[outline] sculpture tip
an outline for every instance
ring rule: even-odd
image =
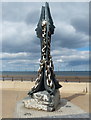
[[[49,3],[47,2],[45,2],[45,6],[49,6]]]

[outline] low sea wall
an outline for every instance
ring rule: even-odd
[[[36,80],[37,76],[38,75],[2,75],[4,76],[0,76],[0,80],[7,81],[5,80],[12,81],[31,81],[32,82]],[[60,82],[66,82],[64,81],[73,82],[91,82],[91,76],[87,75],[89,76],[60,76],[56,75],[56,79]]]
[[[59,82],[62,86],[63,87],[59,90],[63,93],[83,93],[81,92],[86,93],[91,93],[91,89],[89,89],[91,85],[91,83],[86,82],[88,83],[84,82],[79,83],[75,82]],[[0,89],[5,90],[14,90],[27,91],[32,90],[30,89],[34,86],[35,82],[25,81],[0,81]]]

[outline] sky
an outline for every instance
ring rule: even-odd
[[[2,5],[2,49],[0,53],[0,60],[2,60],[2,70],[5,71],[37,71],[39,64],[41,54],[40,53],[40,42],[39,38],[37,38],[35,30],[37,26],[40,16],[41,11],[41,7],[46,3],[42,2],[13,2],[3,2]],[[51,53],[54,65],[55,71],[59,71],[57,70],[64,71],[85,71],[89,70],[89,3],[87,2],[54,2],[56,3],[50,2],[49,4],[54,24],[56,28],[55,27],[54,35],[52,35],[51,46]]]

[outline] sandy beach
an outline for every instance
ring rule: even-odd
[[[22,81],[24,82],[15,81],[17,82],[11,81],[4,81],[0,82],[0,88],[1,98],[2,98],[0,102],[0,105],[2,101],[2,116],[4,118],[13,118],[13,116],[15,109],[16,103],[26,97],[28,92],[31,88],[33,85],[34,87],[34,82],[30,82]],[[89,111],[89,108],[91,108],[89,105],[89,97],[91,97],[91,92],[87,91],[88,92],[84,91],[83,90],[85,86],[85,83],[65,83],[60,82],[61,85],[62,83],[63,88],[62,90],[60,89],[61,98],[67,99],[69,101],[80,107],[80,108],[89,113],[90,112],[91,114],[91,111]],[[70,88],[70,91],[67,92],[67,90],[72,86],[74,87],[73,92]],[[87,90],[89,86],[89,85],[88,83],[87,86]],[[80,90],[80,85],[83,88],[81,89]],[[78,88],[75,87],[79,86],[78,87]],[[67,87],[68,86],[70,87]],[[76,91],[77,90],[79,91]]]

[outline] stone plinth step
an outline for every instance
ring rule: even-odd
[[[60,99],[60,103],[55,110],[56,111],[51,112],[39,110],[33,109],[29,109],[24,107],[24,103],[21,101],[17,102],[15,111],[14,116],[14,118],[89,118],[89,114],[87,113],[79,107],[70,102],[65,99]]]

